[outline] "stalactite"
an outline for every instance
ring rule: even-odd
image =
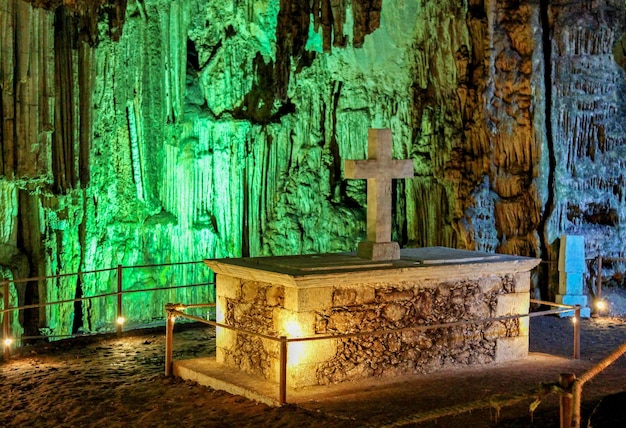
[[[97,44],[100,36],[98,26],[98,22],[104,17],[106,17],[105,21],[108,25],[108,35],[114,40],[118,40],[122,32],[127,4],[127,0],[17,0],[25,2],[31,3],[34,8],[53,11],[64,6],[74,15],[80,18],[80,32],[89,39],[90,44]]]
[[[80,187],[85,188],[89,185],[90,179],[90,154],[92,143],[93,115],[92,108],[93,74],[94,70],[93,63],[93,50],[87,43],[80,43],[78,47],[78,89],[79,87],[78,116],[79,123],[78,130],[78,176]]]
[[[611,101],[623,87],[621,75],[610,68],[612,41],[620,39],[616,17],[595,34],[571,17],[599,24],[573,3],[554,2],[554,57],[544,71],[538,2],[388,2],[357,0],[271,1],[132,1],[126,15],[123,2],[32,0],[20,22],[29,22],[30,46],[16,46],[16,1],[0,6],[0,33],[7,42],[0,45],[2,180],[18,178],[0,199],[9,201],[19,186],[23,206],[33,210],[21,224],[41,228],[41,248],[27,248],[38,257],[32,266],[53,273],[131,263],[195,260],[210,257],[352,250],[364,232],[365,182],[343,179],[343,160],[366,158],[367,127],[392,127],[394,157],[413,158],[417,176],[395,187],[395,220],[402,245],[445,245],[529,255],[545,255],[558,233],[597,231],[620,252],[620,229],[624,214],[622,137],[619,118],[622,107]],[[51,300],[113,291],[115,274],[106,273],[60,282],[39,296]],[[82,308],[84,329],[95,330],[107,327],[103,319],[115,317],[109,301],[86,303]],[[40,316],[57,332],[81,328],[56,319],[77,309],[69,305]],[[170,281],[170,272],[158,278],[129,272],[129,287]],[[54,10],[69,30],[58,36],[58,52],[51,43]],[[0,239],[17,241],[14,224],[3,218]],[[546,93],[554,94],[554,117],[541,107]],[[162,313],[157,298],[144,305]],[[556,176],[559,186],[553,195],[547,191]],[[58,196],[48,191],[53,175]],[[556,85],[543,89],[553,72]],[[26,82],[20,82],[23,67],[27,63]],[[140,302],[133,300],[128,307],[139,310]],[[548,198],[555,200],[553,216]],[[181,269],[183,277],[197,275]]]
[[[14,149],[15,141],[14,128],[15,124],[14,99],[14,74],[15,66],[14,62],[15,56],[14,51],[15,45],[14,41],[15,37],[15,17],[14,2],[4,2],[0,7],[0,39],[3,41],[0,45],[0,161],[0,175],[12,179],[15,167],[14,162]]]
[[[74,128],[77,117],[74,113],[75,91],[75,82],[74,77],[75,64],[74,57],[75,27],[72,21],[72,15],[63,7],[56,9],[55,18],[55,87],[59,94],[56,98],[55,113],[55,130],[52,149],[52,166],[55,185],[55,190],[59,193],[64,193],[68,190],[74,188],[77,183],[77,173],[75,169],[76,155],[75,157],[76,146],[74,138]]]
[[[382,7],[382,0],[376,0],[372,1],[368,0],[355,0],[352,5],[353,9],[354,29],[354,39],[353,43],[355,47],[360,47],[363,43],[365,35],[370,33],[379,27],[380,23],[380,14]]]
[[[142,131],[136,119],[136,103],[132,101],[128,103],[127,110],[128,124],[130,140],[130,152],[133,177],[137,191],[137,199],[143,202],[145,201],[144,194],[144,188],[143,184],[144,170],[142,166],[142,157],[140,152],[140,148],[142,141]]]
[[[50,177],[49,152],[52,123],[54,92],[51,88],[54,77],[50,63],[53,58],[45,53],[50,47],[51,33],[43,30],[51,27],[52,19],[50,15],[38,10],[33,11],[29,5],[19,1],[8,2],[5,12],[0,10],[0,15],[6,26],[2,27],[3,37],[0,67],[0,88],[2,120],[0,127],[2,155],[2,166],[0,170],[4,176],[26,180],[45,181]],[[19,30],[25,30],[30,36],[15,33]]]
[[[186,61],[187,53],[185,48],[187,35],[186,30],[188,27],[191,16],[188,3],[183,3],[173,2],[169,4],[169,10],[167,14],[169,18],[169,25],[161,27],[165,33],[164,42],[166,54],[170,57],[166,60],[169,66],[165,76],[167,80],[166,85],[170,87],[171,107],[171,113],[168,110],[168,116],[171,114],[171,121],[181,121],[183,117],[186,69]]]
[[[17,79],[20,83],[25,83],[28,79],[30,60],[31,32],[31,24],[32,9],[26,2],[18,1],[13,4],[15,4],[17,13],[16,20],[16,31],[15,35],[16,41],[15,40],[16,46],[20,46],[25,47],[18,52],[15,71]]]

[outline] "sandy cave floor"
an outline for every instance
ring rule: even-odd
[[[404,418],[446,406],[458,405],[504,393],[515,394],[535,389],[540,382],[556,382],[561,372],[583,373],[626,341],[626,319],[614,317],[582,320],[581,360],[571,359],[573,330],[571,320],[551,316],[532,318],[530,330],[530,356],[521,362],[449,370],[432,375],[409,376],[391,384],[387,382],[348,385],[344,392],[298,404],[274,408],[237,396],[173,378],[164,377],[164,329],[129,332],[120,337],[112,336],[87,337],[27,347],[0,366],[0,426],[5,427],[266,427],[335,427],[388,426]],[[558,397],[553,394],[543,399],[531,417],[529,410],[530,399],[514,406],[473,411],[422,423],[396,426],[437,427],[558,427]],[[616,363],[585,385],[583,392],[583,415],[587,417],[602,397],[626,391],[626,357],[622,356]],[[180,359],[214,355],[215,343],[214,329],[196,325],[177,328],[174,340],[174,359]]]

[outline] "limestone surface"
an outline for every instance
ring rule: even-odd
[[[557,259],[558,237],[565,233],[585,236],[587,255],[623,256],[626,251],[624,183],[624,1],[616,0],[550,2],[409,1],[183,0],[114,1],[8,0],[0,3],[0,243],[21,256],[0,258],[0,277],[23,277],[24,259],[31,277],[124,265],[243,256],[317,253],[353,250],[365,236],[366,183],[344,179],[343,160],[366,158],[368,128],[390,128],[394,135],[393,158],[414,160],[415,177],[392,185],[392,239],[403,246],[443,246]],[[23,312],[16,326],[36,335],[43,328],[58,334],[98,329],[98,323],[115,315],[109,303]],[[13,289],[14,306],[114,291],[115,274],[108,272],[88,278],[28,283]],[[206,281],[206,274],[183,271],[169,275],[128,273],[129,287],[162,286],[181,276],[193,281]],[[153,299],[139,318],[162,316],[160,297]],[[533,292],[553,299],[557,284]],[[142,309],[144,296],[130,298],[131,305]]]

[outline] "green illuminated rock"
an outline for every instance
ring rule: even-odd
[[[365,235],[365,181],[343,179],[343,160],[365,158],[368,127],[389,127],[394,135],[394,158],[413,158],[416,176],[394,185],[394,236],[404,247],[437,245],[554,258],[554,240],[563,233],[592,235],[587,254],[592,257],[602,239],[609,239],[614,256],[626,252],[621,225],[624,214],[623,113],[624,77],[611,52],[623,33],[624,2],[608,0],[597,3],[606,14],[591,14],[582,2],[533,2],[387,1],[352,0],[348,2],[279,0],[96,1],[50,2],[11,0],[0,6],[0,100],[2,104],[0,179],[0,274],[8,277],[41,276],[124,266],[199,260],[204,258],[351,251]],[[105,300],[54,306],[20,315],[26,335],[91,331],[110,327],[116,316],[115,297]],[[117,273],[113,270],[21,285],[12,290],[15,305],[64,300],[116,291]],[[202,266],[181,266],[123,270],[124,288],[133,290],[207,281],[208,273]],[[124,297],[125,315],[137,323],[162,317],[165,301],[211,300],[211,292],[180,289],[166,296],[141,292]]]

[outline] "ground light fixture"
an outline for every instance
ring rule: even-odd
[[[608,306],[606,302],[607,301],[601,300],[603,299],[599,299],[595,301],[595,305],[596,309],[599,313],[604,311],[606,310]]]

